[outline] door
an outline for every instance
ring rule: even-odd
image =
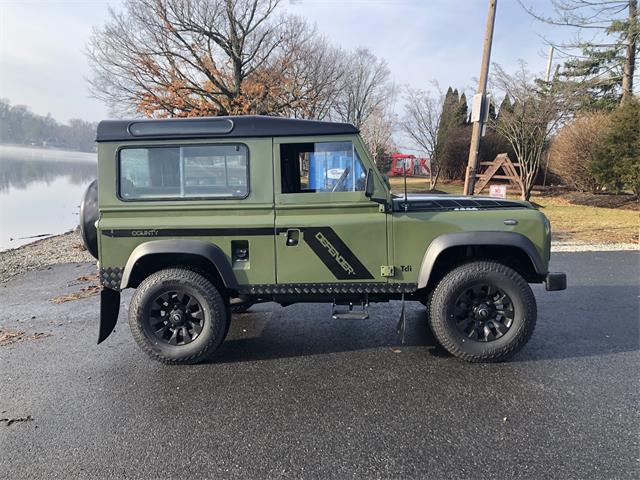
[[[354,142],[354,137],[327,137],[277,139],[274,144],[276,233],[276,277],[279,284],[354,282],[359,283],[386,282],[386,277],[381,277],[381,266],[387,263],[387,217],[378,204],[365,196],[365,177],[369,166],[362,159],[368,161],[359,142]]]

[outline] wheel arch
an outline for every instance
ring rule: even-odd
[[[536,283],[542,281],[547,272],[547,268],[533,243],[524,235],[514,232],[498,232],[484,231],[482,232],[461,232],[441,235],[432,241],[424,254],[418,278],[418,289],[422,289],[439,280],[447,268],[474,259],[490,259],[502,262],[518,271],[529,283]]]
[[[124,268],[120,288],[136,287],[145,277],[154,272],[163,268],[179,266],[193,267],[203,272],[215,283],[228,290],[237,291],[238,285],[237,280],[226,256],[219,246],[205,241],[197,240],[166,239],[146,242],[136,247],[131,254]]]

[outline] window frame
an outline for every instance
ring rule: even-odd
[[[226,201],[243,200],[249,197],[251,192],[250,179],[250,149],[248,145],[242,142],[226,142],[222,143],[191,143],[187,144],[181,143],[153,144],[141,144],[121,146],[117,148],[115,153],[116,161],[116,196],[119,201],[140,203],[141,202],[168,202],[177,201],[181,202],[190,201]],[[178,197],[131,198],[126,198],[121,196],[121,154],[122,150],[139,149],[168,148],[203,147],[215,147],[217,146],[240,146],[246,148],[246,194],[243,196],[200,196]]]

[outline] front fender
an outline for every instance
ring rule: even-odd
[[[442,235],[434,239],[427,249],[423,258],[418,279],[418,288],[423,288],[427,285],[434,265],[439,255],[446,249],[456,246],[469,246],[488,245],[511,246],[518,248],[525,252],[531,261],[536,273],[543,276],[548,273],[544,262],[535,246],[530,239],[520,233],[512,232],[480,231],[474,232],[461,232]]]

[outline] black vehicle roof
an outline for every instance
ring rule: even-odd
[[[352,134],[360,132],[353,124],[263,116],[227,116],[220,117],[182,118],[174,119],[108,120],[98,123],[96,142],[128,141],[150,139],[232,138],[239,137],[269,137]]]

